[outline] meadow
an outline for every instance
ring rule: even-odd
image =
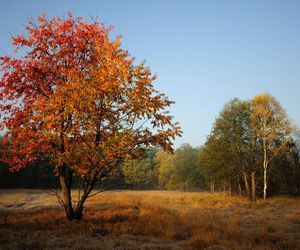
[[[41,190],[0,190],[0,249],[129,249],[244,249],[300,249],[300,199],[279,197],[271,198],[266,201],[259,200],[253,204],[245,198],[233,197],[220,193],[161,191],[110,191],[101,193],[87,201],[83,221],[67,221],[63,210],[57,203],[55,196]]]

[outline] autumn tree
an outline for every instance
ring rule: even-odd
[[[91,196],[96,184],[113,175],[126,159],[139,156],[148,145],[157,145],[168,151],[172,151],[172,139],[181,134],[181,129],[165,109],[173,103],[165,95],[155,90],[153,84],[155,77],[151,73],[150,69],[142,64],[135,65],[133,57],[120,47],[120,37],[110,40],[110,29],[96,21],[86,21],[82,18],[74,18],[70,13],[66,19],[58,18],[48,19],[45,15],[41,15],[36,22],[31,19],[26,27],[27,36],[21,35],[13,37],[12,41],[17,49],[25,47],[25,54],[21,57],[5,56],[0,59],[1,72],[0,89],[1,110],[3,117],[4,146],[2,150],[2,160],[10,165],[12,171],[18,171],[42,156],[47,156],[54,165],[54,172],[59,178],[62,193],[58,197],[65,210],[68,220],[82,219],[83,206],[87,198]],[[75,177],[79,179],[77,197],[72,196],[71,189]]]
[[[270,169],[272,161],[273,161],[283,153],[289,151],[289,145],[292,140],[291,134],[292,130],[292,127],[288,119],[285,111],[277,100],[271,95],[266,93],[255,96],[251,101],[251,125],[255,131],[258,140],[261,145],[263,157],[263,162],[262,166],[263,170],[263,198],[266,199],[267,193],[268,181]]]

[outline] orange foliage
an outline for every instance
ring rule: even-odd
[[[28,50],[22,58],[1,57],[0,64],[3,75],[0,82],[1,93],[0,98],[2,103],[1,110],[4,114],[3,122],[8,140],[5,140],[2,160],[10,164],[13,170],[17,171],[36,159],[40,155],[46,155],[52,159],[56,166],[57,173],[64,165],[70,168],[80,177],[95,176],[99,180],[115,169],[117,165],[127,157],[132,157],[140,153],[148,145],[159,145],[168,151],[172,151],[172,139],[181,134],[181,130],[177,123],[173,122],[172,117],[165,109],[173,103],[165,95],[155,90],[152,83],[155,78],[144,64],[134,65],[134,59],[124,50],[120,48],[120,36],[111,42],[109,35],[111,29],[101,25],[97,22],[89,23],[80,18],[74,18],[70,13],[67,19],[55,18],[49,19],[44,15],[39,16],[37,25],[32,19],[26,27],[29,36],[17,36],[13,38],[13,44],[18,48],[27,46]]]

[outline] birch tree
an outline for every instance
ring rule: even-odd
[[[256,95],[251,101],[251,113],[250,115],[251,125],[254,130],[259,144],[261,144],[262,156],[263,180],[263,198],[266,199],[267,195],[268,181],[271,170],[272,161],[273,161],[283,153],[289,151],[289,144],[292,139],[291,135],[292,129],[291,123],[288,119],[286,112],[282,107],[280,103],[271,95],[267,93]]]

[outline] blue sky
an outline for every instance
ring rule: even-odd
[[[122,34],[122,47],[127,50],[140,61],[144,59],[158,77],[155,83],[156,88],[166,93],[176,104],[171,108],[171,112],[180,123],[184,132],[183,137],[175,141],[176,148],[183,143],[189,143],[193,146],[198,146],[204,143],[206,137],[209,133],[213,122],[224,104],[233,97],[248,99],[259,93],[268,92],[276,97],[287,111],[291,119],[296,125],[300,126],[300,14],[300,1],[274,1],[259,0],[245,1],[215,0],[197,1],[155,0],[133,1],[129,0],[91,1],[68,1],[58,0],[46,1],[28,0],[24,1],[2,0],[0,11],[0,55],[11,54],[12,48],[10,44],[10,32],[17,34],[25,32],[22,25],[26,23],[28,18],[37,16],[43,12],[50,16],[65,16],[69,10],[76,16],[99,16],[100,20],[106,24],[114,26],[114,34]]]

